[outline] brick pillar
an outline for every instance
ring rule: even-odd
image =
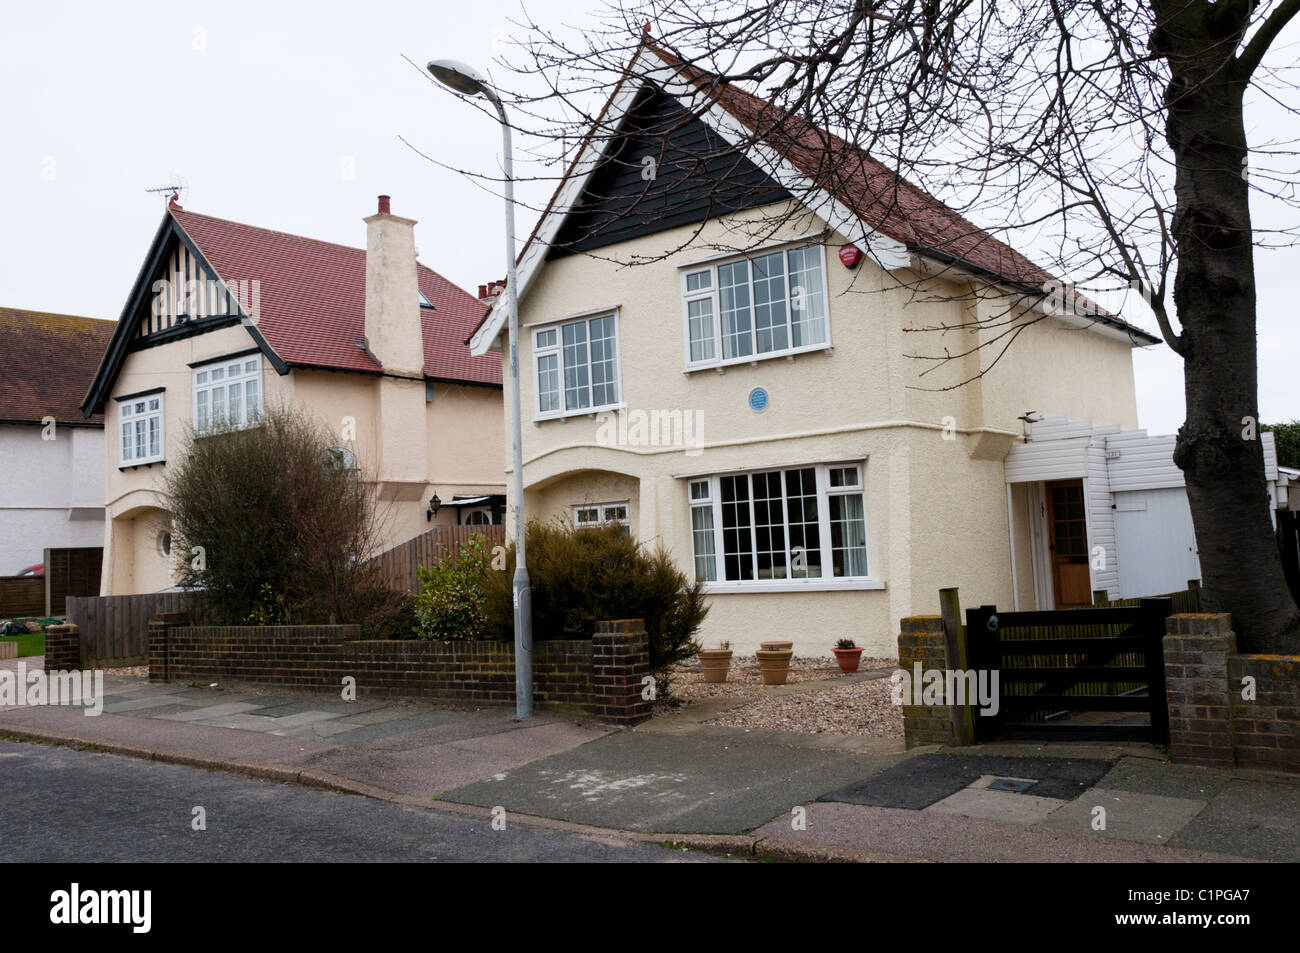
[[[650,716],[653,702],[643,697],[646,687],[642,681],[650,672],[648,637],[641,619],[597,622],[592,641],[591,711],[603,719],[631,725]]]
[[[1168,618],[1163,646],[1172,756],[1176,762],[1209,766],[1233,767],[1234,763],[1234,729],[1229,695],[1228,658],[1236,652],[1236,641],[1228,613],[1175,614]]]
[[[898,643],[900,669],[907,673],[909,679],[904,682],[904,687],[910,686],[915,694],[920,694],[923,685],[913,683],[918,662],[922,671],[934,669],[944,673],[948,668],[943,621],[940,615],[923,615],[903,618]],[[933,705],[910,705],[912,693],[905,693],[903,709],[905,743],[908,748],[929,744],[954,744],[956,739],[952,709],[947,704]]]
[[[150,618],[148,632],[148,656],[149,682],[166,682],[169,678],[168,666],[171,629],[188,624],[188,614],[184,612],[168,612],[157,614]]]
[[[45,641],[44,666],[46,671],[61,671],[81,669],[81,660],[79,626],[70,623],[48,626],[45,632]]]

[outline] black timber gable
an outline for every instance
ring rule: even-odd
[[[649,87],[638,96],[580,198],[559,229],[546,258],[550,260],[790,198],[790,193],[697,117],[693,117],[674,98]]]

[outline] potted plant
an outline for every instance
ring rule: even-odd
[[[854,641],[850,639],[839,639],[833,651],[842,674],[850,674],[856,672],[859,667],[863,647],[857,647]]]
[[[724,640],[716,650],[701,649],[698,654],[705,683],[725,683],[728,677],[732,654],[731,643]]]
[[[790,661],[793,655],[792,642],[765,642],[756,654],[759,663],[763,685],[781,685],[787,682]],[[774,646],[784,646],[778,649]]]

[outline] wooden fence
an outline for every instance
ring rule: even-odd
[[[1157,595],[1149,598],[1167,598],[1171,600],[1174,614],[1202,612],[1200,580],[1189,580],[1187,590]],[[1098,590],[1093,595],[1093,607],[1115,607],[1138,606],[1142,600],[1137,598],[1110,600],[1104,591]]]
[[[45,579],[39,576],[2,576],[0,580],[0,618],[7,619],[26,616],[40,616],[45,610]]]
[[[44,550],[44,567],[45,579],[44,612],[46,616],[64,616],[66,609],[66,598],[71,597],[98,596],[100,589],[103,547],[82,547],[78,548],[48,548]]]
[[[67,597],[66,620],[80,626],[80,638],[82,665],[87,668],[144,664],[147,657],[148,622],[151,617],[159,613],[185,610],[190,594],[173,592],[101,597]]]
[[[380,568],[381,577],[386,585],[395,590],[415,592],[419,586],[417,567],[431,565],[450,552],[454,552],[473,535],[483,536],[488,549],[505,543],[505,525],[437,526],[416,537],[385,552],[374,558]]]

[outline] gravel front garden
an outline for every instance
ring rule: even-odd
[[[779,730],[808,734],[831,733],[902,739],[902,708],[891,704],[889,676],[898,664],[889,659],[862,658],[858,675],[843,676],[834,660],[822,658],[792,658],[786,686],[765,686],[761,682],[757,659],[752,656],[735,656],[726,683],[705,683],[699,663],[693,659],[674,668],[671,683],[671,698],[657,707],[656,715],[690,710],[707,700],[711,709],[720,703],[716,715],[701,723],[749,729]],[[878,672],[880,677],[863,677]]]

